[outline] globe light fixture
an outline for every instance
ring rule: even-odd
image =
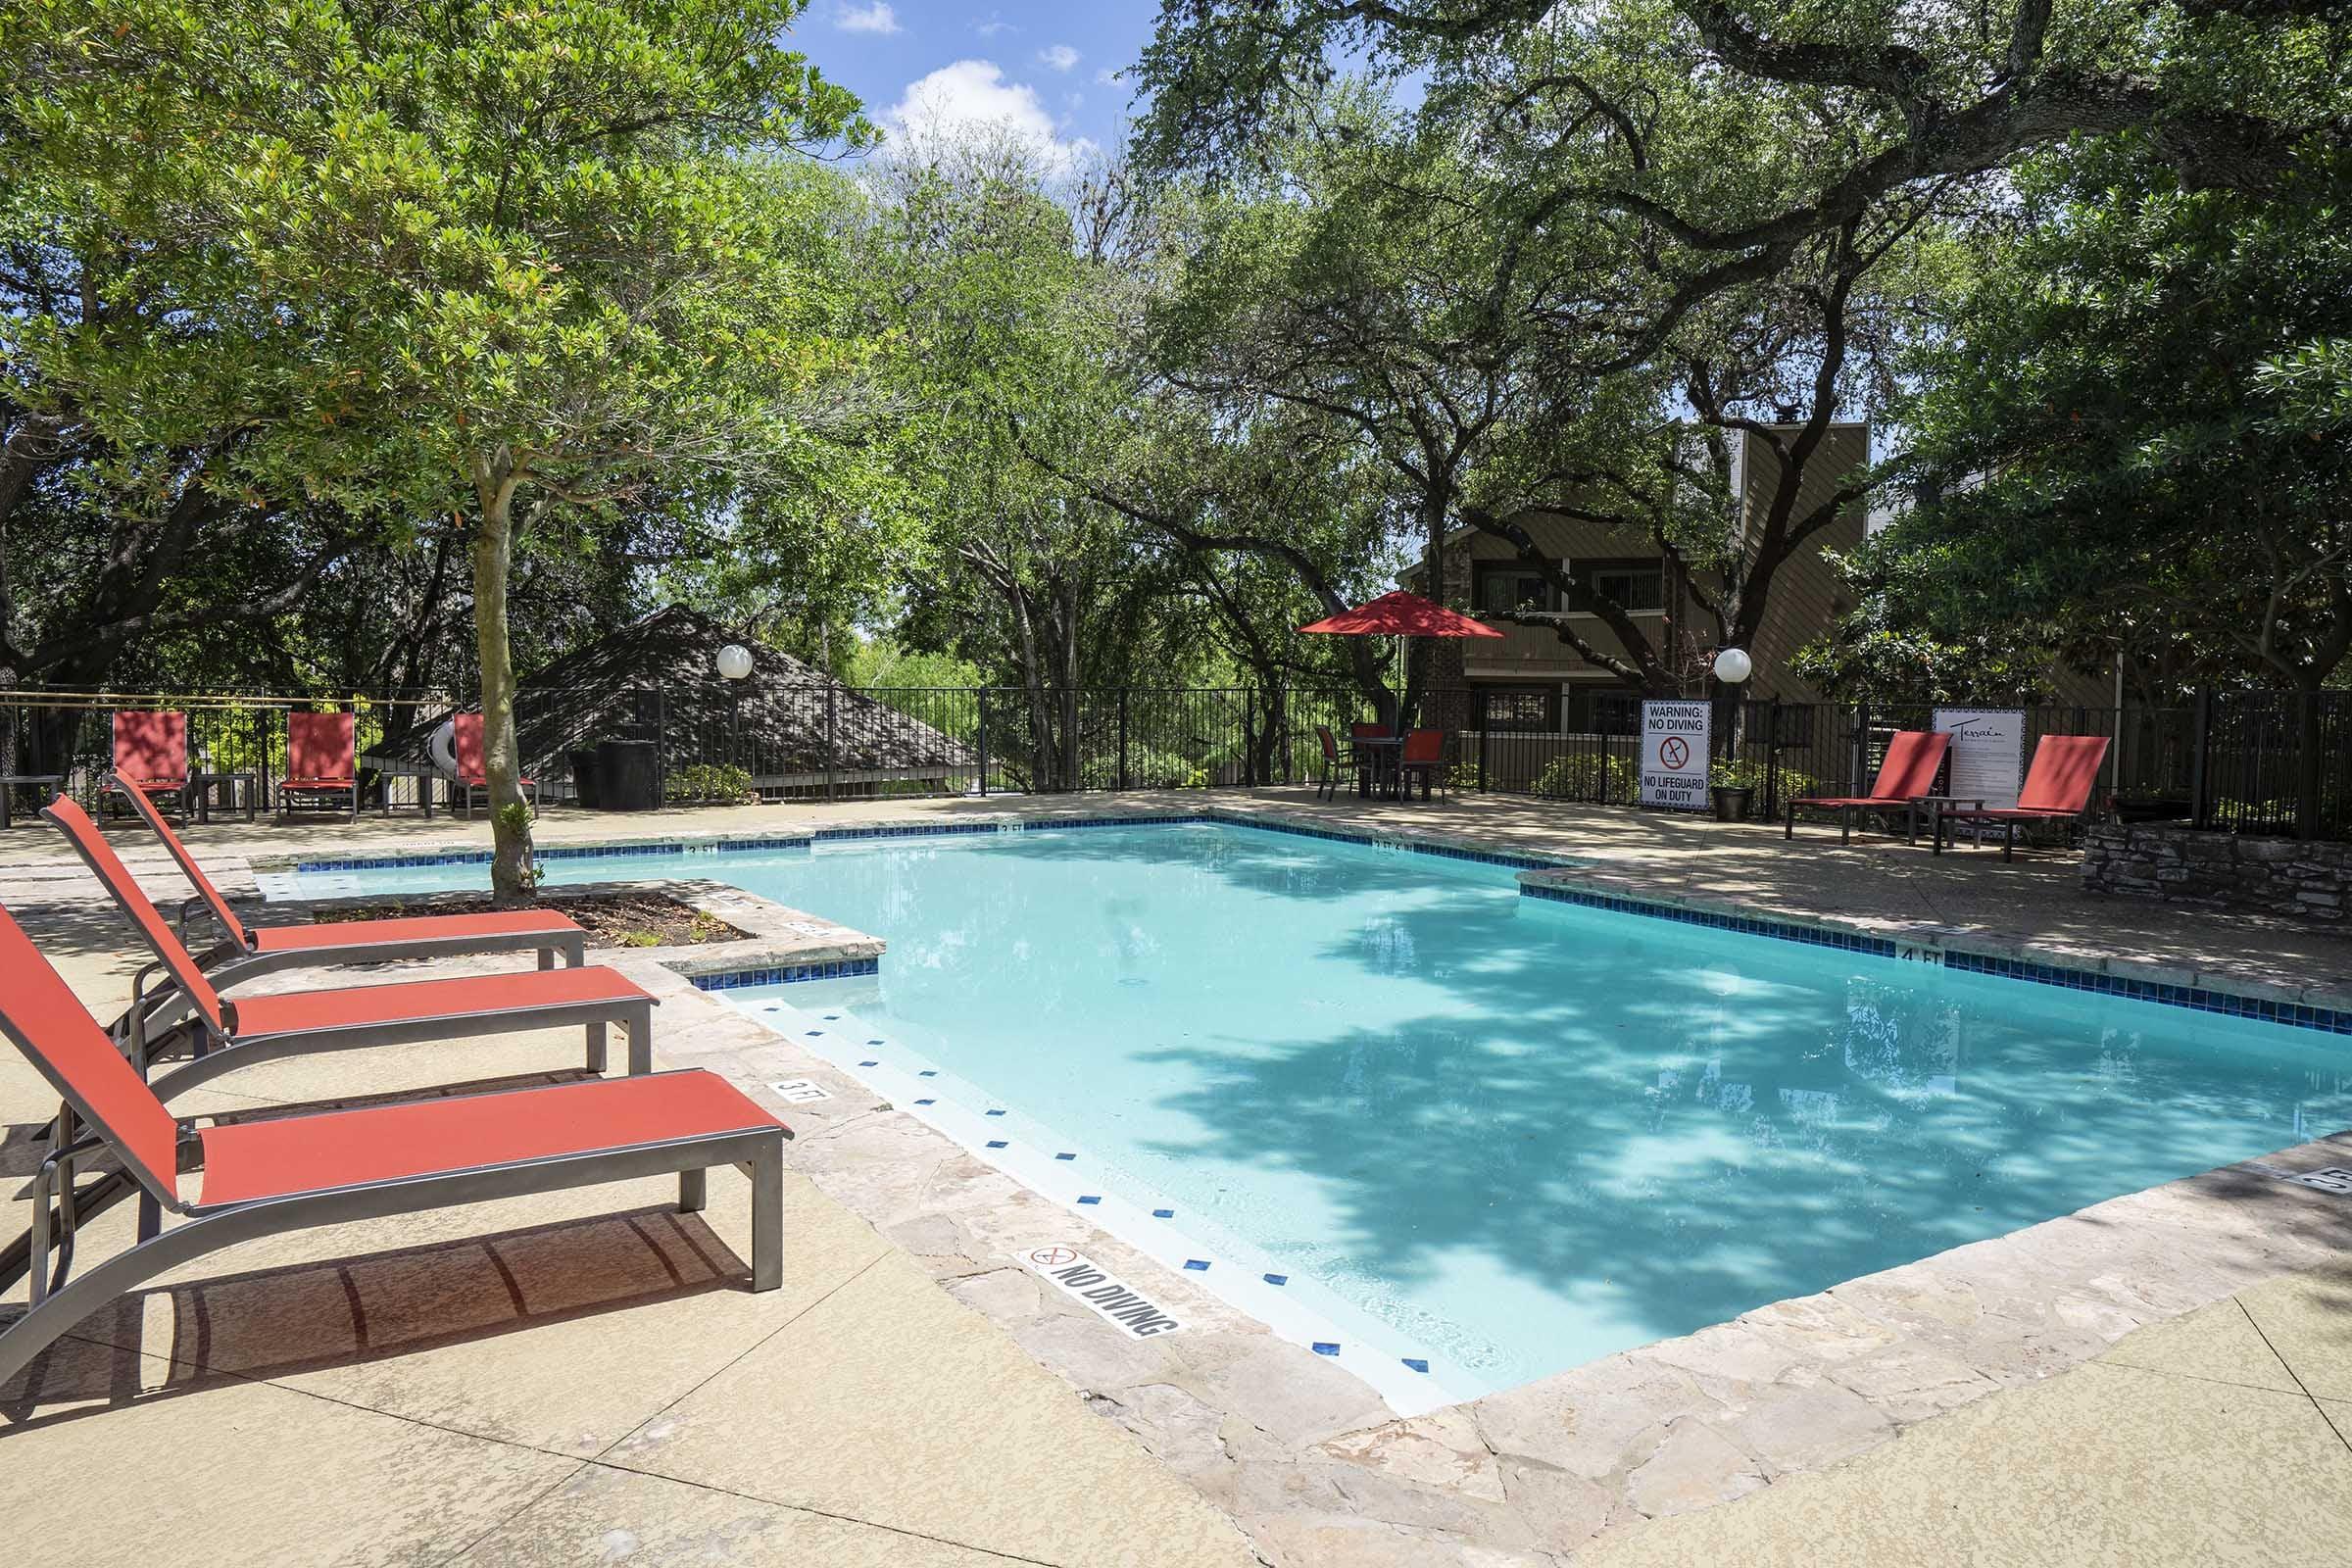
[[[739,681],[748,677],[753,670],[754,661],[751,651],[739,644],[730,643],[718,650],[714,660],[718,674],[730,681]]]
[[[1753,671],[1753,661],[1745,651],[1736,647],[1728,647],[1718,653],[1713,663],[1713,673],[1717,679],[1727,685],[1737,686],[1749,678]]]

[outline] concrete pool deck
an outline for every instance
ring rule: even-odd
[[[2352,1535],[2352,1203],[2241,1167],[2175,1184],[1410,1422],[1392,1421],[1366,1390],[1202,1298],[1186,1299],[1203,1332],[1146,1348],[1125,1344],[1005,1263],[1011,1249],[1085,1228],[672,977],[660,1031],[664,1063],[716,1065],[749,1086],[786,1075],[819,1078],[836,1100],[778,1111],[797,1127],[786,1291],[753,1298],[722,1279],[742,1246],[741,1182],[713,1181],[711,1212],[687,1221],[643,1196],[597,1191],[256,1245],[207,1261],[85,1329],[31,1389],[0,1389],[0,1470],[39,1502],[23,1523],[83,1557],[429,1562],[674,1561],[1377,1563],[2052,1561],[2329,1561]],[[750,808],[615,818],[551,811],[548,844],[1003,811],[1046,817],[1149,808],[1276,810],[1576,858],[1657,890],[1862,921],[1975,929],[2088,959],[2123,956],[2280,988],[2337,990],[2352,971],[2352,936],[2093,901],[2073,890],[2071,860],[1921,852],[1637,813],[1511,801],[1323,806],[1305,792]],[[125,934],[45,829],[0,837],[0,892],[96,1006],[120,1000]],[[196,827],[198,853],[242,888],[261,857],[376,855],[487,839],[484,823],[402,820]],[[179,1107],[219,1113],[437,1082],[429,1049],[250,1067]],[[44,1098],[13,1053],[0,1071],[12,1177]],[[539,1073],[570,1054],[539,1039],[469,1050],[468,1076]],[[171,1504],[122,1453],[182,1459]],[[2301,1150],[2289,1169],[2352,1163],[2352,1140]],[[180,895],[154,856],[136,857],[159,900]]]

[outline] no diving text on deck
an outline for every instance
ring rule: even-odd
[[[1180,1330],[1180,1322],[1139,1292],[1126,1285],[1075,1250],[1064,1247],[1043,1247],[1021,1253],[1021,1260],[1059,1288],[1134,1337],[1147,1338]]]

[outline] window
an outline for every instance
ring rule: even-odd
[[[1557,709],[1559,695],[1555,689],[1541,687],[1496,687],[1483,688],[1486,707],[1485,724],[1488,730],[1495,732],[1549,733],[1558,731]]]
[[[1581,563],[1574,567],[1578,590],[1574,609],[1589,610],[1594,598],[1603,598],[1630,612],[1662,612],[1665,608],[1663,564],[1653,561]]]
[[[1588,732],[1613,736],[1632,735],[1640,733],[1642,699],[1638,693],[1608,691],[1592,693],[1590,699]]]
[[[1553,608],[1551,589],[1541,574],[1531,568],[1511,564],[1477,566],[1475,573],[1475,606],[1479,612],[1503,612],[1518,610],[1547,611]]]

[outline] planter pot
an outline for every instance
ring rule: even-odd
[[[1710,789],[1717,820],[1724,822],[1745,821],[1749,815],[1754,792],[1751,787],[1719,787]]]

